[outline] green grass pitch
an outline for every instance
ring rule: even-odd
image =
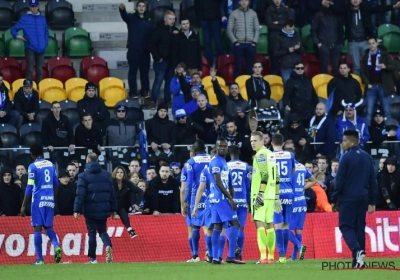
[[[376,270],[342,270],[338,271],[328,270],[322,270],[322,261],[314,260],[306,261],[296,261],[285,264],[255,265],[253,261],[247,261],[246,265],[235,265],[227,264],[216,266],[205,263],[130,263],[97,264],[95,265],[89,264],[48,264],[40,266],[26,265],[0,265],[0,279],[9,280],[17,279],[42,280],[62,279],[85,280],[93,279],[98,280],[106,279],[108,280],[112,279],[121,280],[125,279],[144,280],[172,280],[176,279],[183,280],[210,279],[230,280],[239,279],[243,280],[264,279],[280,280],[281,279],[312,280],[316,279],[327,280],[333,279],[337,280],[358,279],[365,280],[374,279],[400,279],[400,271]],[[400,268],[400,259],[369,259],[365,261],[386,262],[394,262],[396,269]],[[350,260],[329,260],[331,262],[348,261]]]

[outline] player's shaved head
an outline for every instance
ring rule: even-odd
[[[192,145],[195,154],[197,154],[204,153],[206,149],[205,144],[202,139],[197,139],[193,145],[193,147]]]
[[[216,151],[220,156],[225,157],[225,156],[227,152],[228,145],[226,139],[222,137],[219,137],[216,142]]]
[[[87,164],[89,162],[96,162],[98,161],[98,157],[97,154],[92,152],[91,154],[90,152],[87,156],[86,160]]]
[[[236,145],[232,145],[229,149],[230,155],[232,160],[233,159],[238,159],[240,155],[240,148]]]
[[[42,156],[43,156],[43,146],[42,146],[38,144],[33,144],[30,148],[30,152],[32,157],[36,158]]]

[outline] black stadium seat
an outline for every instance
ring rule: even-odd
[[[14,12],[15,18],[16,22],[17,21],[24,15],[29,11],[29,0],[16,0],[13,5],[12,7]]]
[[[9,132],[17,133],[17,129],[12,125],[8,124],[0,124],[0,133]]]
[[[11,6],[10,3],[4,0],[0,0],[0,30],[6,30],[12,27],[15,16]]]
[[[81,119],[79,115],[78,110],[75,108],[67,108],[69,109],[63,110],[60,112],[67,117],[70,123],[70,126],[73,127],[76,123],[80,123]]]
[[[20,144],[20,138],[18,134],[14,132],[6,131],[8,132],[2,132],[0,135],[1,135],[1,139],[3,143],[3,148],[10,148],[16,146]]]
[[[40,125],[37,123],[26,123],[22,125],[21,125],[19,129],[19,135],[22,139],[24,135],[30,132],[35,131],[40,132],[41,130],[41,125]]]
[[[43,145],[43,141],[41,136],[41,132],[39,131],[30,131],[22,136],[21,139],[21,144],[29,147],[35,144]]]
[[[63,0],[59,0],[57,1],[49,1],[46,5],[45,12],[46,10],[46,18],[50,28],[57,30],[64,30],[70,27],[73,27],[75,23],[74,13],[72,8],[72,4],[67,1]]]
[[[156,26],[158,23],[163,21],[165,11],[170,10],[174,12],[173,5],[170,0],[150,0],[148,3],[148,10],[150,13],[150,17],[153,21]]]
[[[77,107],[77,103],[73,101],[67,99],[65,100],[61,100],[60,102],[61,110],[63,111],[69,109],[76,109]]]
[[[180,19],[185,18],[189,19],[191,27],[194,26],[198,26],[199,24],[198,20],[197,19],[195,10],[194,5],[194,0],[183,0],[180,5]]]

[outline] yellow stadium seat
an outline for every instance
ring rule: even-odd
[[[108,107],[114,107],[118,102],[127,98],[127,96],[125,88],[118,85],[111,85],[106,88],[101,90],[101,92],[100,97],[105,100],[105,105]]]
[[[248,101],[248,96],[246,86],[244,85],[245,86],[239,87],[239,92],[243,99],[246,99],[244,100]]]
[[[14,99],[14,93],[9,83],[10,82],[8,82],[5,80],[3,80],[4,85],[8,88],[9,92],[9,97],[12,102]]]
[[[84,97],[85,93],[85,86],[88,81],[84,79],[80,78],[71,78],[65,82],[65,87],[67,95],[67,98],[72,101],[76,102],[80,100]]]
[[[359,82],[362,92],[363,96],[364,95],[365,87],[365,85],[363,84],[361,79],[360,76],[359,76],[355,74],[351,74],[351,76]]]
[[[55,101],[61,101],[67,99],[67,96],[65,91],[63,88],[55,87],[50,87],[43,91],[41,91],[41,100],[51,103]]]
[[[281,77],[277,75],[267,75],[265,76],[264,77],[264,81],[265,80],[270,84],[271,94],[271,98],[277,102],[275,103],[279,103],[279,102],[282,98],[283,97],[284,89],[283,81]]]
[[[211,105],[215,106],[218,105],[218,101],[216,95],[212,86],[210,88],[210,86],[206,89],[208,97],[208,101]]]
[[[212,85],[211,76],[207,76],[202,79],[202,83],[205,89],[211,86],[212,88]],[[216,76],[216,80],[217,79],[219,84],[222,85],[226,85],[226,83],[224,79],[218,76]]]
[[[124,84],[123,81],[117,78],[113,77],[106,77],[99,81],[99,86],[100,96],[104,95],[103,94],[102,92],[106,90],[108,88],[113,86],[117,86],[123,88],[124,88]]]
[[[39,85],[39,98],[42,99],[43,99],[43,93],[48,90],[51,89],[53,89],[63,91],[65,92],[63,83],[59,80],[51,78],[47,78],[40,81],[38,87]],[[59,101],[63,99],[58,100]],[[65,97],[64,99],[66,99]]]
[[[252,77],[249,75],[242,75],[238,77],[235,80],[235,81],[239,86],[239,88],[243,88],[241,87],[245,86],[246,81],[250,78]]]
[[[333,76],[326,74],[317,74],[319,75],[315,75],[312,79],[312,83],[315,90],[318,96],[326,99],[328,98],[327,89],[327,85],[329,82],[333,77]]]
[[[23,81],[26,79],[19,79],[15,80],[12,84],[12,88],[14,93],[15,92],[16,93],[22,86],[23,88]],[[31,81],[33,82],[33,89],[36,90],[37,90],[37,85],[35,81]]]

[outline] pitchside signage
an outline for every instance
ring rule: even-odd
[[[82,12],[115,12],[119,10],[119,4],[82,4]]]
[[[127,33],[99,33],[99,37],[100,41],[126,41],[127,39]]]
[[[140,215],[130,216],[131,222],[135,227],[138,237],[132,240],[120,221],[108,220],[108,233],[111,238],[113,246],[113,256],[115,262],[182,262],[189,258],[190,254],[187,242],[187,229],[184,218],[180,215],[163,215],[159,217]],[[326,261],[325,269],[346,269],[346,261],[350,260],[351,254],[344,241],[339,230],[337,213],[316,213],[307,215],[303,236],[303,241],[307,248],[305,259],[341,259],[339,262]],[[373,258],[393,258],[399,256],[400,234],[400,211],[382,211],[367,216],[366,245],[367,261],[371,267],[376,267]],[[35,262],[33,234],[29,217],[1,217],[0,240],[0,264],[19,264]],[[55,217],[54,225],[63,251],[62,263],[80,263],[87,262],[88,240],[86,226],[83,219],[75,221],[72,216],[59,217]],[[246,238],[243,255],[244,260],[255,260],[259,258],[256,234],[249,214],[245,234]],[[43,251],[45,262],[52,263],[54,259],[53,254],[53,248],[47,236],[43,234]],[[100,238],[97,238],[97,253],[99,262],[105,262],[105,253]],[[203,256],[205,251],[204,241],[201,239],[199,255]],[[291,254],[293,247],[290,243],[287,256]],[[159,254],[159,248],[163,248],[163,254]],[[275,258],[279,257],[277,251]]]

